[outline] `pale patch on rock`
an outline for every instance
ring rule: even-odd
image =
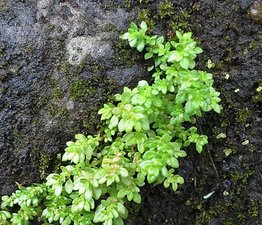
[[[68,58],[68,62],[72,65],[79,65],[84,58],[88,55],[89,55],[95,59],[98,59],[103,57],[112,55],[113,51],[109,42],[103,41],[102,41],[100,37],[94,37],[89,36],[85,37],[78,37],[72,38],[69,42],[67,46]]]

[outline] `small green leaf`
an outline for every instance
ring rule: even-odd
[[[137,104],[141,105],[146,101],[146,97],[142,96],[144,95],[137,94],[133,96],[132,99],[132,104]]]
[[[110,124],[112,128],[117,126],[118,125],[118,121],[119,121],[118,117],[114,115],[114,117],[113,115],[110,121]]]
[[[196,149],[198,153],[201,153],[203,149],[203,146],[199,144],[196,144]]]
[[[73,183],[71,179],[68,179],[66,183],[65,184],[65,189],[68,194],[70,194],[72,192],[73,188]]]
[[[141,202],[141,195],[137,193],[135,193],[133,197],[133,201],[137,203],[138,204],[142,203]]]
[[[183,58],[180,62],[181,63],[179,63],[182,68],[187,69],[189,68],[189,60],[187,58]]]
[[[145,44],[144,40],[140,40],[137,45],[137,50],[140,52],[142,52],[145,46]]]
[[[62,186],[61,185],[57,185],[56,187],[55,185],[55,194],[56,196],[60,196],[62,192]]]
[[[137,39],[134,39],[129,42],[130,47],[134,47],[136,45],[137,41]]]
[[[213,108],[215,112],[220,113],[221,111],[219,104],[212,104],[212,108]]]
[[[145,59],[149,59],[153,57],[153,53],[149,52],[145,54],[144,57]]]
[[[148,175],[147,178],[148,183],[152,183],[156,180],[156,176],[152,175]]]
[[[123,177],[127,177],[128,175],[128,171],[124,168],[120,168],[120,175]]]
[[[118,192],[117,197],[119,198],[123,198],[128,194],[126,190],[127,189],[122,189]]]
[[[121,216],[126,214],[127,213],[126,209],[123,204],[119,203],[117,203],[117,210],[121,215]]]
[[[172,188],[175,192],[176,191],[178,187],[177,183],[173,182],[172,184]]]
[[[178,161],[175,157],[171,157],[171,158],[167,160],[167,164],[172,167],[174,168],[178,168],[179,166],[179,162]]]
[[[130,37],[128,32],[124,33],[124,34],[120,36],[120,38],[126,40],[130,38],[128,37]]]
[[[140,26],[145,32],[147,29],[147,25],[143,20],[140,25]]]
[[[60,225],[70,225],[71,224],[71,220],[69,216],[62,222],[62,224]]]
[[[138,29],[137,25],[133,22],[130,23],[130,28],[134,30],[137,30]]]
[[[122,219],[118,217],[119,218],[115,218],[113,221],[113,224],[116,225],[124,225],[124,223]]]
[[[184,182],[184,178],[178,175],[174,175],[176,176],[173,178],[175,178],[175,182],[181,184],[185,183]]]
[[[99,188],[94,188],[93,191],[93,195],[94,199],[98,200],[101,196],[102,194],[102,190]]]
[[[123,132],[126,128],[126,120],[122,119],[119,121],[118,128],[119,132]]]

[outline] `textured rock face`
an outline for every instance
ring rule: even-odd
[[[72,138],[75,133],[85,130],[95,131],[95,127],[98,122],[97,115],[97,108],[104,103],[109,95],[115,92],[115,86],[119,90],[122,85],[129,84],[142,74],[143,68],[134,67],[129,69],[120,65],[120,67],[115,66],[112,44],[118,37],[120,31],[126,28],[125,22],[128,18],[132,18],[132,14],[120,9],[104,10],[97,1],[58,1],[50,0],[28,1],[10,1],[3,0],[0,4],[0,48],[1,52],[0,65],[1,92],[0,111],[0,194],[10,193],[17,187],[15,183],[26,184],[39,180],[41,172],[43,176],[49,164],[47,160],[63,150],[66,141]],[[122,72],[128,76],[128,83],[120,79]],[[113,70],[117,77],[108,75]]]
[[[92,58],[97,59],[102,59],[106,57],[110,57],[113,53],[112,48],[110,45],[110,42],[104,42],[101,36],[95,37],[90,36],[88,37],[76,37],[71,39],[68,44],[67,47],[68,60],[71,65],[80,65],[80,64],[87,55],[90,55]]]
[[[150,10],[150,19],[155,20],[156,32],[168,36],[172,36],[170,25],[175,21],[178,27],[183,27],[187,24],[201,43],[204,51],[198,63],[199,68],[206,69],[205,63],[209,58],[217,65],[209,71],[214,73],[217,88],[221,93],[224,110],[220,116],[211,114],[200,120],[198,125],[210,138],[209,145],[201,157],[194,153],[181,163],[181,169],[179,173],[185,177],[186,182],[177,194],[160,187],[145,187],[143,191],[143,201],[141,207],[133,211],[134,217],[126,224],[175,224],[179,225],[198,224],[243,224],[259,224],[262,210],[259,204],[262,200],[261,187],[262,183],[261,166],[261,107],[262,95],[256,89],[262,85],[261,56],[261,23],[252,15],[248,15],[255,2],[247,0],[211,1],[206,0],[192,1],[172,1],[174,11],[170,15],[164,14],[168,11],[160,9],[161,0],[129,1],[55,0],[0,0],[0,7],[0,194],[9,194],[17,188],[16,182],[25,186],[46,176],[58,163],[55,156],[63,151],[66,141],[72,140],[75,133],[96,133],[99,122],[97,114],[98,108],[113,94],[120,91],[124,85],[132,86],[139,80],[148,78],[144,67],[137,60],[144,61],[132,51],[123,49],[117,41],[120,32],[126,29],[128,23],[135,18],[142,9]],[[203,196],[215,191],[209,199],[203,201]],[[146,18],[144,10],[139,17]],[[256,8],[261,1],[255,1]]]

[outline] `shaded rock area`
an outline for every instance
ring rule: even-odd
[[[97,111],[110,95],[122,89],[123,85],[135,84],[145,72],[144,67],[132,65],[127,66],[123,63],[115,64],[114,43],[118,38],[119,32],[126,29],[126,20],[133,19],[134,12],[127,12],[123,9],[104,10],[96,1],[55,1],[51,0],[31,1],[18,1],[2,0],[0,4],[0,47],[1,111],[0,115],[1,131],[1,137],[0,144],[1,148],[0,167],[0,194],[10,193],[17,188],[16,182],[23,185],[33,182],[46,175],[46,171],[51,164],[51,171],[56,160],[56,154],[63,151],[67,140],[73,139],[75,133],[97,133],[98,118]],[[120,74],[126,74],[127,78],[122,78]],[[114,72],[115,76],[109,75]]]
[[[121,91],[124,86],[133,86],[141,79],[150,80],[145,68],[146,64],[142,57],[117,38],[126,29],[129,22],[145,20],[153,32],[172,38],[176,29],[192,31],[204,50],[198,61],[197,68],[211,71],[214,75],[216,88],[221,92],[223,111],[220,115],[209,113],[197,122],[198,129],[209,136],[209,143],[202,155],[198,155],[194,149],[188,149],[189,156],[181,162],[179,173],[184,176],[185,182],[176,193],[160,186],[147,186],[142,189],[143,201],[141,205],[129,204],[130,217],[125,224],[132,225],[159,224],[174,225],[204,224],[213,225],[252,225],[261,224],[262,218],[262,137],[262,97],[261,88],[262,84],[261,1],[237,0],[218,1],[198,0],[194,1],[148,0],[135,1],[129,0],[104,1],[80,0],[1,0],[0,5],[0,163],[0,194],[9,194],[17,188],[17,184],[26,185],[39,181],[59,165],[59,153],[63,152],[66,141],[72,140],[76,133],[96,133],[99,126],[98,110],[113,94]],[[209,58],[216,65],[212,68],[207,69],[206,64]]]

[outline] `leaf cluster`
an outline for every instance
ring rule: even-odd
[[[127,32],[120,37],[128,41],[130,46],[145,54],[145,59],[152,59],[154,63],[148,70],[154,70],[153,76],[154,80],[151,85],[146,81],[140,81],[136,87],[132,89],[125,87],[122,94],[116,94],[114,103],[105,104],[98,112],[104,125],[98,135],[93,136],[75,135],[76,141],[68,142],[62,160],[67,161],[68,165],[62,166],[59,173],[50,174],[47,178],[45,183],[19,189],[9,197],[3,195],[0,216],[0,223],[18,225],[28,224],[33,218],[37,218],[45,224],[79,225],[101,223],[105,225],[124,225],[123,219],[127,218],[126,202],[133,201],[137,203],[141,202],[140,188],[146,183],[163,184],[167,189],[170,185],[176,192],[178,185],[184,183],[184,178],[177,174],[179,166],[179,159],[187,155],[185,149],[193,142],[199,154],[208,141],[206,135],[199,134],[194,124],[196,119],[206,112],[213,110],[220,113],[219,94],[212,86],[213,82],[212,74],[194,69],[196,56],[203,51],[192,38],[192,34],[176,32],[177,40],[165,42],[162,36],[147,36],[147,24],[143,21],[139,27],[132,22]],[[11,211],[13,207],[20,208],[15,212]]]

